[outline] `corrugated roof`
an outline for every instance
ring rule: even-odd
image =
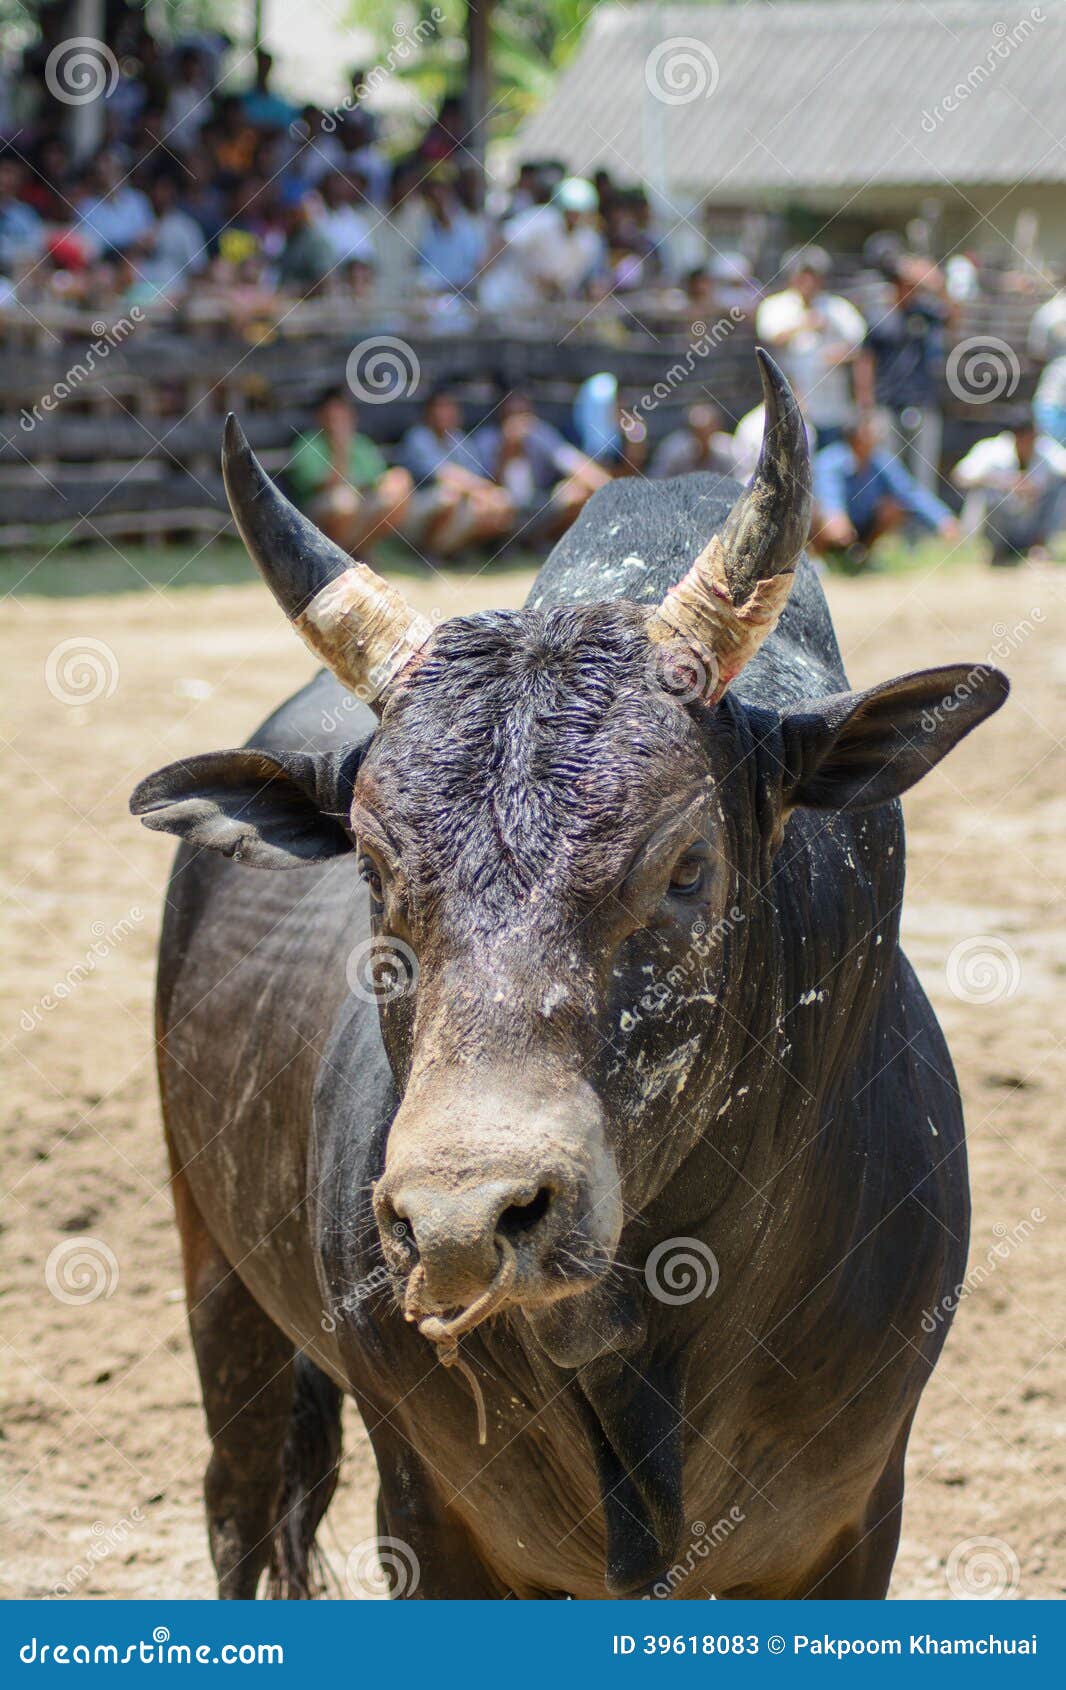
[[[578,51],[544,107],[522,129],[519,140],[522,157],[559,157],[580,174],[603,167],[621,181],[662,181],[725,203],[755,192],[794,196],[806,190],[912,186],[933,190],[959,185],[1066,182],[1066,4],[967,0],[816,0],[812,3],[758,3],[741,5],[603,6],[594,13]]]

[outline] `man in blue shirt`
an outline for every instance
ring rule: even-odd
[[[407,431],[398,454],[414,481],[414,493],[409,503],[405,535],[416,549],[442,559],[455,557],[470,547],[498,540],[512,531],[517,513],[511,494],[492,480],[491,472],[475,436],[463,432],[461,407],[449,389],[442,387],[431,392],[424,403],[422,421]]]
[[[854,569],[863,567],[876,540],[899,529],[910,519],[949,540],[958,536],[958,525],[949,508],[922,486],[881,444],[881,432],[875,417],[864,414],[847,426],[844,438],[815,454],[813,465],[814,510],[810,542],[811,548]]]
[[[945,337],[952,324],[954,308],[947,297],[943,275],[934,265],[916,255],[904,253],[885,258],[881,264],[892,289],[891,304],[872,319],[865,342],[874,360],[875,402],[885,411],[894,436],[893,450],[901,453],[909,471],[930,491],[936,486],[942,438],[940,387],[945,366]]]

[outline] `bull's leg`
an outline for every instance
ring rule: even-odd
[[[212,1450],[204,1485],[210,1547],[221,1599],[254,1598],[261,1574],[269,1561],[283,1478],[282,1460],[293,1397],[293,1346],[259,1307],[209,1235],[183,1175],[177,1172],[172,1183],[182,1248],[189,1319]]]
[[[393,1543],[382,1551],[381,1564],[390,1568],[394,1597],[433,1599],[493,1599],[509,1594],[481,1560],[460,1520],[443,1508],[433,1478],[413,1448],[387,1421],[366,1410],[364,1417],[376,1455],[380,1482],[377,1517],[379,1534]]]

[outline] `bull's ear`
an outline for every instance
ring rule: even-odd
[[[798,807],[859,811],[898,797],[924,776],[968,733],[1003,704],[1010,689],[1004,674],[985,663],[931,669],[892,680],[864,692],[839,694],[813,702],[785,715],[781,723],[783,762],[782,796],[786,813]]]
[[[359,753],[319,756],[288,753],[278,754],[247,748],[203,754],[165,767],[140,782],[130,798],[130,808],[150,829],[174,833],[193,846],[213,849],[240,862],[261,868],[288,869],[323,861],[354,848],[347,826]]]

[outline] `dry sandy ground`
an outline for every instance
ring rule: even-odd
[[[185,1327],[150,1052],[153,946],[170,845],[130,822],[125,799],[137,776],[179,755],[239,742],[270,706],[309,673],[311,663],[259,587],[250,584],[83,598],[21,597],[4,608],[0,667],[12,739],[5,759],[3,873],[11,892],[11,919],[0,959],[8,1078],[4,1146],[6,1205],[3,1338],[4,1594],[46,1595],[65,1586],[84,1596],[194,1597],[213,1591],[201,1520],[200,1473],[206,1455],[198,1388]],[[1062,1495],[1066,1426],[1055,1340],[1061,1336],[1064,1051],[1055,1015],[1064,969],[1060,921],[1066,803],[1061,736],[1066,718],[1066,573],[1052,568],[994,575],[972,566],[830,585],[852,681],[859,685],[938,660],[982,658],[999,639],[1016,686],[1011,704],[907,799],[911,863],[904,929],[911,954],[944,1022],[967,1100],[976,1206],[972,1261],[979,1270],[916,1422],[895,1596],[946,1596],[948,1560],[978,1580],[984,1563],[970,1540],[991,1538],[989,1585],[1027,1599],[1066,1592]],[[352,1546],[372,1531],[373,1476],[359,1425],[351,1416],[343,1480],[324,1541],[338,1575]],[[440,614],[522,599],[528,578],[514,574],[417,582],[410,597]],[[79,648],[101,667],[88,684],[92,702],[69,702]],[[79,1280],[78,1239],[91,1255]]]

